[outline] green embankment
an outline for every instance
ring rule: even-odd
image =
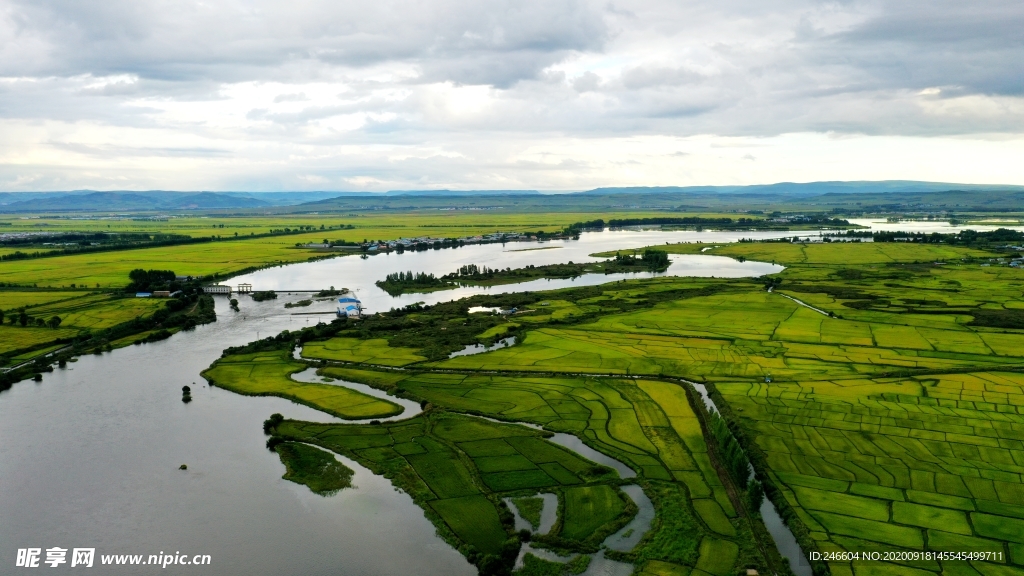
[[[212,384],[240,394],[258,396],[278,396],[319,409],[344,419],[367,419],[393,416],[402,413],[402,407],[390,402],[369,396],[345,387],[326,384],[296,382],[290,376],[307,368],[305,364],[293,360],[285,349],[259,353],[224,356],[201,374]]]

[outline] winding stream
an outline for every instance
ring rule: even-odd
[[[368,385],[317,375],[316,368],[309,368],[301,372],[291,375],[292,379],[300,382],[319,383],[345,387],[401,406],[403,410],[400,414],[389,417],[382,417],[373,419],[382,422],[386,422],[409,419],[421,413],[422,409],[418,402],[387,394],[386,392]],[[352,424],[366,423],[366,421],[348,421],[339,419],[336,421]]]
[[[602,544],[609,549],[626,552],[632,550],[650,528],[655,515],[654,505],[638,485],[627,485],[620,488],[637,506],[639,511],[628,524],[604,540]],[[520,516],[511,499],[505,498],[515,516],[517,529],[524,528],[530,529],[536,534],[547,534],[557,519],[558,498],[553,494],[537,494],[544,499],[540,528],[534,532],[526,521]],[[633,572],[634,568],[631,564],[606,559],[603,550],[593,555],[587,569],[581,576],[627,576]],[[515,565],[518,569],[524,565],[524,559],[527,553],[549,561],[564,562],[571,560],[573,556],[562,556],[550,550],[534,547],[528,543],[523,545]]]

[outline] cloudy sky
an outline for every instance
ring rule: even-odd
[[[0,0],[0,191],[92,189],[263,190],[379,190],[421,188],[570,190],[599,186],[737,184],[789,181],[911,179],[953,182],[1024,184],[1024,2],[1000,1],[609,0],[360,0]]]

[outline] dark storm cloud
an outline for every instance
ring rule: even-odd
[[[599,49],[608,36],[600,11],[575,0],[539,0],[484,2],[453,0],[434,2],[383,1],[379,2],[345,1],[221,3],[177,2],[171,4],[149,0],[106,0],[98,2],[59,0],[22,2],[9,2],[6,21],[11,41],[37,44],[31,58],[6,58],[0,61],[0,75],[136,74],[142,77],[178,80],[210,79],[232,81],[274,78],[276,68],[291,62],[309,60],[347,66],[362,66],[397,60],[419,61],[435,80],[508,85],[521,77],[532,77],[567,51]]]
[[[1020,95],[1024,84],[1024,68],[1020,64],[1024,55],[1024,5],[1018,2],[907,2],[892,4],[885,13],[876,16],[848,31],[815,39],[809,43],[811,47],[817,47],[833,62],[845,61],[867,73],[883,87],[925,88],[931,86],[955,86],[967,92]]]

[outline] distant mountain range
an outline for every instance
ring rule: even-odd
[[[247,193],[227,192],[121,191],[102,192],[92,191],[73,191],[69,192],[39,192],[0,193],[0,212],[68,212],[91,211],[148,211],[199,210],[287,206],[337,197],[337,192],[311,192]]]
[[[627,200],[625,206],[657,198],[659,205],[670,205],[674,202],[699,200],[704,204],[709,200],[725,197],[773,197],[783,199],[803,199],[838,195],[871,197],[873,202],[912,196],[956,192],[997,192],[1014,194],[1024,192],[1024,185],[986,185],[906,181],[837,181],[833,182],[790,183],[742,186],[632,187],[605,187],[579,192],[558,194],[558,199],[536,190],[396,190],[385,192],[202,192],[140,191],[0,192],[0,212],[130,212],[277,208],[297,206],[310,210],[357,207],[369,200],[386,208],[398,209],[411,202],[422,207],[435,207],[450,204],[454,199],[479,205],[496,202],[517,204],[517,197],[532,203],[574,204],[573,196],[583,203],[591,203],[599,198],[637,198],[636,202]],[[608,207],[620,206],[613,201]]]
[[[673,193],[686,194],[745,194],[749,195],[770,194],[813,196],[834,193],[842,194],[863,193],[904,193],[939,192],[955,190],[970,191],[1024,191],[1024,186],[1014,185],[985,185],[893,180],[895,181],[833,181],[802,183],[787,182],[763,185],[729,186],[648,187],[605,187],[582,192],[584,194],[669,194]]]

